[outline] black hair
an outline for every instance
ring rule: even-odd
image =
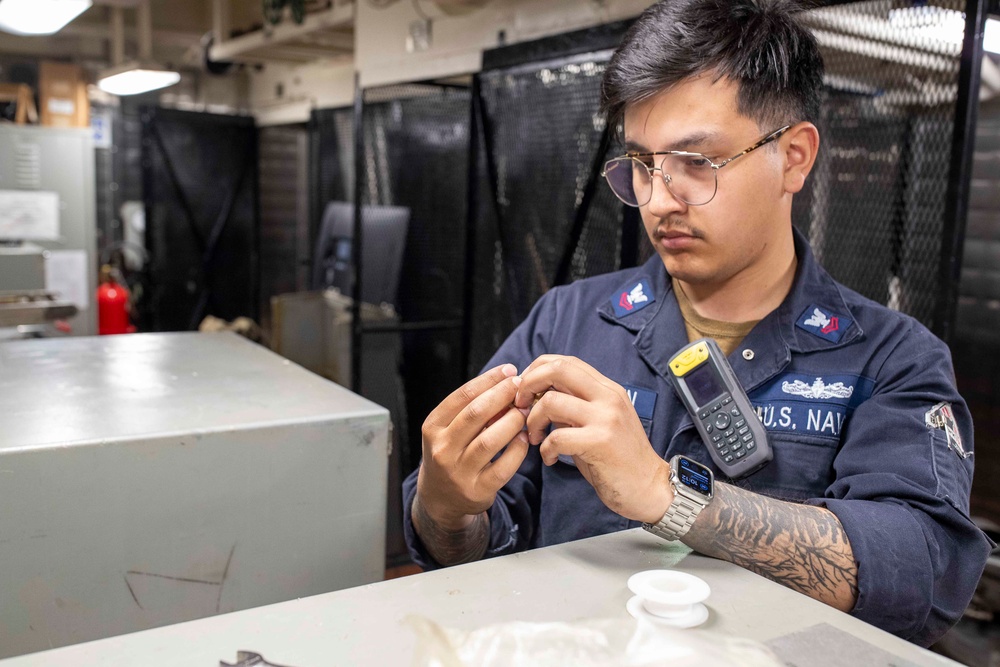
[[[789,0],[661,0],[644,11],[628,31],[605,71],[602,86],[602,107],[611,128],[619,128],[627,107],[644,101],[686,79],[707,73],[733,80],[739,87],[737,102],[739,113],[756,121],[761,128],[769,131],[774,126],[806,121],[817,122],[820,110],[823,70],[823,61],[813,34],[796,18],[801,5]]]

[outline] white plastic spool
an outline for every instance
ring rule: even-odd
[[[708,608],[702,603],[710,596],[710,587],[705,581],[693,575],[673,570],[647,570],[632,575],[628,581],[628,587],[634,594],[625,607],[634,618],[644,617],[657,624],[680,628],[694,627],[703,623],[708,617]]]

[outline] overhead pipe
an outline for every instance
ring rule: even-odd
[[[152,61],[152,20],[149,0],[142,0],[136,7],[136,11],[138,46],[138,59],[142,62]],[[118,5],[110,7],[111,59],[112,67],[122,65],[125,61],[125,49],[126,41],[125,32],[124,9]]]
[[[148,62],[152,60],[152,20],[149,0],[143,0],[136,6],[136,12],[138,39],[139,60],[142,62]]]
[[[124,10],[118,6],[111,7],[110,23],[111,43],[111,66],[118,66],[125,62],[125,40],[124,17]]]
[[[230,26],[230,7],[229,0],[213,0],[212,11],[214,44],[219,44],[229,38]]]

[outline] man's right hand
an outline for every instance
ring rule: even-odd
[[[521,380],[514,365],[505,364],[471,380],[451,394],[429,414],[422,427],[422,444],[423,460],[418,474],[416,503],[420,504],[421,516],[433,520],[436,529],[451,532],[460,532],[492,506],[497,493],[513,476],[526,456],[528,445],[526,434],[522,430],[526,422],[524,414],[511,406]],[[414,526],[423,539],[426,532],[417,520]],[[506,451],[494,461],[493,459],[506,446]]]

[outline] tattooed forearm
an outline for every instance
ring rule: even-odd
[[[475,561],[481,559],[487,549],[489,540],[489,521],[487,512],[476,515],[468,526],[457,531],[449,530],[438,523],[428,514],[419,501],[419,495],[413,500],[412,513],[414,528],[430,554],[439,564],[447,566]]]
[[[824,508],[802,505],[777,500],[717,482],[715,499],[701,514],[683,541],[698,552],[729,561],[844,611],[852,610],[857,598],[857,566],[846,534],[836,515]]]

